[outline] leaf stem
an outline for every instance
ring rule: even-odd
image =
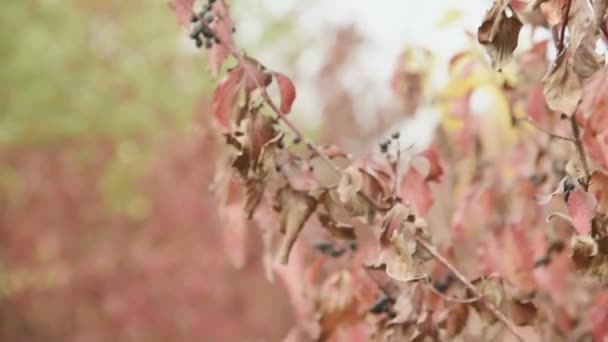
[[[568,24],[569,18],[570,9],[571,9],[572,0],[567,0],[566,10],[564,14],[564,17],[561,29],[559,40],[560,38],[559,43],[557,47],[558,49],[558,54],[559,56],[565,47],[564,43],[565,39],[565,34],[566,28]]]
[[[494,303],[490,302],[464,275],[442,256],[436,251],[435,247],[426,241],[417,236],[416,240],[422,248],[432,256],[436,260],[445,267],[467,288],[476,296],[480,298],[481,303],[497,317],[511,332],[518,340],[522,342],[525,341],[524,337],[519,333],[514,323],[499,310]]]
[[[580,136],[580,129],[578,124],[576,121],[576,115],[573,114],[570,118],[571,125],[573,133],[574,139],[573,143],[575,144],[576,148],[584,170],[586,175],[585,190],[587,190],[588,185],[590,178],[590,171],[583,145]]]
[[[568,141],[575,143],[575,139],[556,134],[541,126],[537,123],[529,118],[525,117],[515,117],[515,120],[525,122],[531,125],[537,129],[545,133],[551,137],[551,138]]]

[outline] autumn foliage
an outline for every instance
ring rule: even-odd
[[[215,90],[212,111],[226,145],[217,164],[215,187],[220,211],[229,223],[223,229],[230,249],[249,247],[245,243],[233,244],[231,240],[257,228],[263,241],[265,273],[271,282],[277,273],[291,294],[297,321],[286,340],[409,340],[414,341],[455,339],[468,340],[515,339],[529,341],[603,340],[608,337],[608,309],[604,287],[608,278],[608,139],[608,70],[598,46],[607,47],[607,2],[601,0],[495,1],[480,22],[475,42],[451,59],[449,83],[436,93],[424,94],[431,51],[409,47],[400,58],[393,81],[394,95],[402,99],[404,112],[412,116],[428,97],[444,112],[430,146],[405,146],[398,130],[381,140],[376,150],[342,150],[331,137],[319,144],[308,139],[288,116],[297,91],[290,79],[240,51],[225,25],[231,25],[225,1],[210,1],[199,15],[193,12],[192,2],[174,0],[172,4],[181,23],[191,16],[193,24],[208,27],[209,55],[228,50],[237,65],[227,71]],[[518,48],[520,32],[525,26],[552,34],[553,39],[533,39],[527,49]],[[471,103],[482,89],[497,102],[480,115]],[[230,251],[237,266],[245,264],[242,251]],[[225,59],[210,58],[210,70],[219,70]],[[337,113],[327,121],[348,120],[348,113]],[[337,66],[327,65],[329,77]],[[278,93],[270,92],[272,84],[278,85]]]
[[[356,122],[353,96],[335,82],[360,39],[352,27],[337,32],[332,50],[317,82],[325,94],[319,139],[312,139],[293,118],[299,89],[287,70],[277,70],[239,48],[228,0],[169,0],[176,21],[208,61],[208,72],[217,77],[212,96],[203,100],[196,119],[204,123],[198,135],[169,139],[159,146],[136,185],[151,202],[132,211],[147,211],[147,219],[104,215],[102,195],[94,190],[106,165],[119,147],[102,139],[93,143],[96,160],[76,164],[79,148],[58,146],[50,153],[17,150],[2,151],[6,160],[27,178],[15,195],[0,196],[3,244],[1,259],[9,266],[12,293],[0,302],[0,339],[101,341],[244,340],[243,336],[287,341],[603,341],[608,339],[608,70],[608,0],[495,0],[480,19],[477,32],[465,32],[471,42],[449,60],[447,81],[436,88],[429,86],[434,51],[409,45],[396,60],[391,86],[397,105],[369,113],[374,122],[364,129]],[[431,107],[440,117],[429,143],[409,140],[398,124],[427,115]],[[88,227],[70,232],[79,239],[57,238],[65,227]],[[56,176],[50,182],[39,180],[39,170]],[[232,288],[242,295],[225,302]],[[171,315],[173,305],[180,308],[180,317]]]

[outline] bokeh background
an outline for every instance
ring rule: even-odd
[[[218,79],[207,71],[204,51],[195,49],[164,0],[149,1],[89,0],[22,0],[3,3],[0,19],[3,25],[0,35],[0,341],[276,341],[285,336],[294,320],[288,297],[281,284],[269,284],[259,262],[261,242],[254,234],[248,239],[247,262],[239,271],[230,264],[209,186],[215,169],[214,157],[220,148],[209,111],[210,96]],[[292,77],[298,89],[293,118],[314,138],[327,142],[337,142],[352,152],[368,151],[387,132],[401,126],[411,139],[428,140],[437,116],[433,108],[422,105],[407,117],[391,89],[391,79],[399,55],[406,46],[420,46],[433,51],[435,59],[429,87],[438,87],[447,77],[447,60],[458,50],[471,44],[464,30],[475,30],[488,1],[352,1],[240,0],[231,2],[238,44],[252,56]]]

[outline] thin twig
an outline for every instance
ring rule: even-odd
[[[466,304],[475,302],[480,300],[484,296],[476,296],[472,298],[466,298],[464,299],[448,296],[444,294],[439,291],[434,287],[430,278],[426,276],[425,280],[426,284],[427,284],[429,289],[437,295],[447,301],[452,302],[460,303],[464,303]]]
[[[563,136],[553,133],[545,128],[541,126],[534,121],[526,117],[515,117],[515,120],[525,122],[531,125],[537,129],[545,133],[551,137],[551,138],[563,140],[573,142],[574,144],[575,140],[575,139],[568,137]]]
[[[586,156],[582,142],[580,136],[580,129],[576,120],[576,116],[573,114],[570,118],[571,125],[573,133],[574,139],[574,143],[575,145],[584,170],[585,171],[586,181],[585,188],[587,188],[590,177],[590,170],[588,165]]]
[[[572,0],[568,0],[561,29],[559,40],[560,38],[559,43],[557,47],[558,49],[558,56],[562,52],[565,47],[564,43],[565,39],[565,34],[566,28],[568,24],[569,19],[569,15],[571,7]]]
[[[436,260],[445,267],[466,287],[476,296],[481,297],[481,303],[497,317],[497,319],[504,323],[504,324],[519,341],[525,341],[523,337],[517,330],[515,324],[498,309],[495,304],[486,299],[480,291],[458,270],[455,267],[436,251],[435,247],[426,241],[418,237],[417,236],[416,240],[422,248],[432,256]]]

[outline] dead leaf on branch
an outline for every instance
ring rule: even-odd
[[[573,115],[577,108],[582,95],[582,86],[578,76],[574,71],[572,64],[568,56],[568,49],[564,49],[557,58],[549,71],[543,79],[544,95],[550,109],[559,113],[563,113],[569,117]]]
[[[320,222],[327,230],[332,237],[345,240],[356,240],[356,235],[354,226],[350,224],[341,222],[337,218],[339,209],[339,205],[335,203],[329,194],[329,190],[327,190],[319,197],[319,207],[317,211],[317,215]]]
[[[481,25],[478,29],[478,42],[485,47],[492,60],[492,67],[499,70],[511,59],[513,53],[517,46],[519,33],[523,24],[519,19],[515,13],[511,13],[511,17],[507,16],[506,8],[509,2],[505,0],[497,0],[486,14]]]
[[[304,225],[310,216],[315,211],[317,204],[316,199],[305,192],[295,190],[286,185],[277,192],[273,209],[280,213],[280,230],[284,235],[279,247],[278,258],[282,264],[287,264],[290,252],[298,236]]]
[[[380,242],[382,250],[378,258],[370,267],[384,267],[388,276],[394,279],[405,282],[420,280],[426,276],[420,270],[420,264],[429,259],[429,255],[419,247],[416,238],[421,237],[427,239],[429,238],[428,234],[425,229],[425,223],[420,221],[416,222],[415,217],[407,207],[400,203],[396,203],[394,207],[388,212],[383,222],[380,238]]]

